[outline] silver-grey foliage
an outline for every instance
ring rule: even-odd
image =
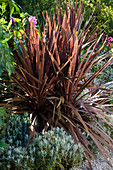
[[[84,159],[84,155],[83,153],[84,151],[80,144],[76,145],[75,144],[71,136],[69,135],[61,128],[55,127],[57,128],[53,128],[53,131],[49,130],[51,131],[46,132],[44,136],[40,135],[37,132],[33,142],[29,146],[27,150],[25,149],[25,145],[28,139],[28,126],[30,122],[28,115],[26,114],[23,118],[20,116],[16,115],[12,115],[10,119],[9,124],[6,131],[3,136],[3,140],[9,144],[10,144],[10,148],[0,148],[0,168],[5,169],[13,168],[20,169],[43,169],[41,170],[49,169],[47,170],[59,168],[60,169],[66,169],[70,168],[78,163]]]

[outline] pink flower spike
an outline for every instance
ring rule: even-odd
[[[15,26],[16,22],[14,20],[14,19],[11,15],[10,20],[12,20],[12,22]]]
[[[110,47],[111,45],[112,47],[112,43],[109,42],[106,46]]]
[[[31,22],[33,22],[33,26],[36,27],[37,21],[38,20],[34,17],[32,16],[30,17],[29,18],[29,22],[33,21]]]
[[[112,37],[108,37],[106,41],[107,42],[109,43],[113,41],[113,38]]]
[[[111,36],[111,41],[113,41],[113,38]]]
[[[11,15],[10,19],[13,20],[13,17]]]

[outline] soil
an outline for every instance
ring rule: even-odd
[[[96,159],[91,160],[92,170],[113,170],[113,152],[112,151],[108,151],[110,156],[111,156],[111,159],[108,158],[108,161],[111,163],[112,167],[106,163],[102,155],[98,152],[96,155]],[[89,170],[88,164],[87,161],[82,162],[80,165],[78,165],[70,170]]]

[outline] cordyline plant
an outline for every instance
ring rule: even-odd
[[[82,13],[83,8],[83,4],[80,3],[78,11],[77,8],[77,3],[71,3],[70,10],[67,10],[67,6],[64,14],[62,17],[61,9],[57,10],[57,18],[54,13],[52,18],[46,13],[45,21],[46,23],[40,38],[35,27],[33,25],[32,21],[27,23],[27,33],[22,34],[19,41],[21,47],[22,55],[20,54],[18,50],[15,50],[11,39],[8,46],[12,47],[12,52],[17,64],[15,67],[15,73],[12,72],[13,88],[9,88],[10,93],[15,95],[7,100],[8,103],[1,103],[6,107],[8,112],[19,113],[27,112],[32,113],[31,124],[30,128],[31,130],[28,143],[29,144],[35,133],[36,120],[38,119],[40,125],[39,130],[41,132],[49,127],[57,126],[62,127],[72,135],[76,144],[80,142],[84,149],[84,153],[88,161],[91,170],[90,158],[94,156],[93,155],[88,147],[89,142],[84,136],[82,132],[84,131],[89,134],[91,138],[95,143],[108,164],[107,156],[110,157],[103,145],[103,144],[113,151],[113,140],[104,132],[100,122],[102,121],[106,122],[109,126],[113,126],[107,121],[106,117],[112,119],[111,115],[113,112],[106,108],[109,104],[109,99],[107,98],[113,90],[107,88],[112,83],[107,83],[104,85],[93,83],[95,78],[100,74],[102,70],[108,66],[113,60],[110,54],[102,54],[100,53],[104,46],[106,39],[100,48],[98,45],[103,34],[99,35],[98,33],[101,27],[96,28],[90,32],[88,31],[93,23],[89,24],[93,14],[91,16],[88,20],[81,29],[81,24],[83,19],[84,13]],[[90,74],[90,68],[99,62],[106,59],[106,63],[98,70],[94,73]]]

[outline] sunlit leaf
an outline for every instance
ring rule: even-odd
[[[0,147],[6,148],[10,146],[9,145],[2,141],[0,141]]]

